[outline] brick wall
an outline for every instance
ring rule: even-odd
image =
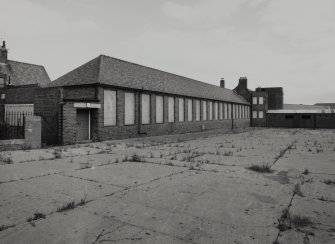
[[[81,87],[68,87],[64,88],[63,95],[64,99],[77,99],[75,100],[85,99],[90,100],[97,99],[97,92],[96,90],[97,88],[93,86],[85,86]]]
[[[202,121],[202,107],[200,102],[200,121],[195,121],[196,115],[196,109],[195,100],[193,100],[192,113],[192,121],[187,121],[188,110],[187,99],[184,100],[184,122],[179,122],[179,106],[177,97],[175,97],[175,123],[168,123],[168,100],[169,95],[163,95],[164,119],[164,123],[160,124],[155,123],[156,119],[155,104],[156,94],[151,94],[150,98],[151,102],[150,124],[142,125],[138,126],[139,116],[141,115],[138,113],[139,105],[139,92],[135,92],[135,125],[124,125],[124,90],[117,90],[117,126],[103,126],[103,102],[102,103],[101,109],[99,109],[98,136],[98,140],[123,139],[121,138],[135,137],[139,136],[139,132],[149,136],[158,135],[184,133],[200,131],[204,128],[205,130],[222,129],[232,129],[232,120],[222,120]],[[235,128],[246,127],[250,126],[250,119],[235,119],[234,124]],[[99,90],[99,92],[101,101],[103,101],[103,90]],[[209,108],[207,103],[207,119],[209,112]],[[214,104],[212,108],[214,111]]]
[[[201,131],[204,126],[204,130],[221,129],[232,129],[232,120],[195,121],[195,110],[196,106],[193,99],[193,115],[192,122],[187,121],[188,108],[187,103],[187,99],[184,100],[184,122],[180,122],[178,117],[179,113],[178,99],[175,96],[175,123],[168,123],[168,99],[169,95],[159,94],[163,96],[163,105],[164,109],[163,118],[164,123],[156,124],[156,107],[155,109],[156,94],[152,93],[150,97],[150,103],[151,107],[150,116],[150,124],[137,126],[140,119],[140,115],[139,111],[140,107],[140,92],[138,91],[131,90],[135,95],[135,125],[125,125],[124,117],[125,117],[124,95],[127,90],[121,89],[116,90],[116,126],[104,126],[104,95],[103,88],[99,87],[95,92],[101,106],[101,109],[91,109],[91,139],[95,141],[101,141],[113,139],[119,139],[142,136],[145,135],[158,135],[182,133]],[[63,144],[72,144],[76,143],[77,134],[76,111],[73,101],[65,101],[63,107]],[[250,124],[250,119],[239,119],[234,121],[234,127],[248,127]],[[83,93],[88,94],[93,91],[87,87],[88,91],[85,91],[85,88],[81,88]],[[202,120],[202,106],[201,108],[200,115]],[[209,113],[209,109],[207,107],[207,113]],[[72,97],[72,99],[76,99],[76,97]]]
[[[47,144],[56,144],[61,143],[61,125],[60,121],[61,115],[61,98],[62,90],[59,88],[39,88],[35,90],[34,99],[34,113],[42,117],[42,143]]]
[[[0,99],[0,104],[33,104],[34,102],[34,95],[35,91],[37,88],[37,86],[28,86],[26,87],[18,87],[4,88],[0,89],[0,94],[5,94],[5,99]]]
[[[63,129],[62,133],[63,139],[63,144],[75,144],[77,141],[77,122],[76,117],[77,113],[76,112],[76,108],[74,108],[74,103],[72,102],[65,102],[63,106],[63,121],[62,119]]]

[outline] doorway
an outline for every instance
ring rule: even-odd
[[[83,141],[90,140],[90,110],[88,109],[77,109],[77,141]]]

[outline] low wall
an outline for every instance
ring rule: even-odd
[[[38,116],[33,116],[29,117],[26,117],[25,122],[25,131],[24,135],[25,139],[0,140],[0,151],[16,150],[29,149],[34,149],[41,148],[41,118]]]

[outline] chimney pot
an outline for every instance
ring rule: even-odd
[[[6,48],[6,44],[4,40],[0,49],[0,63],[7,63],[8,55],[8,50]]]
[[[225,82],[224,78],[221,78],[220,82],[220,86],[221,88],[225,88]]]

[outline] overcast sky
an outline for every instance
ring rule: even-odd
[[[284,102],[311,104],[318,102],[335,102],[335,0],[329,0],[112,0],[1,0],[0,29],[0,38],[7,41],[10,59],[44,65],[53,80],[99,55],[103,54],[218,85],[221,77],[225,78],[227,88],[233,88],[237,85],[239,77],[247,75],[249,88],[279,86],[284,87]]]

